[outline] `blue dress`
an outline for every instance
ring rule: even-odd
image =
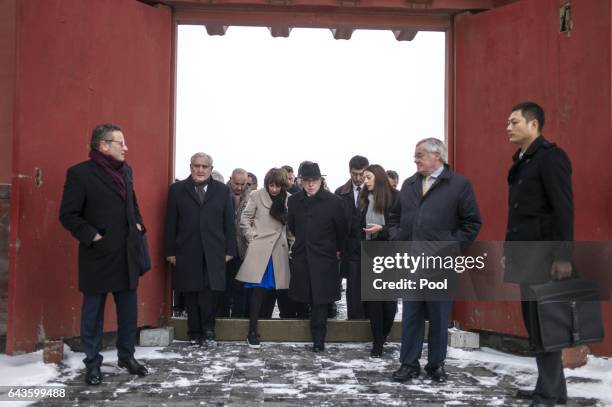
[[[271,255],[264,274],[260,283],[245,283],[244,288],[250,288],[259,287],[267,289],[275,289],[274,269],[273,266],[272,258]]]

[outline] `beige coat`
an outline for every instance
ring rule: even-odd
[[[287,228],[278,221],[270,216],[269,211],[272,204],[272,200],[265,188],[263,188],[252,192],[240,219],[240,227],[249,243],[245,258],[236,277],[237,280],[252,283],[260,283],[266,269],[270,256],[272,256],[276,289],[287,289],[289,285],[290,272],[289,267]]]

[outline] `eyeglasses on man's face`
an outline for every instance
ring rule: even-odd
[[[106,139],[108,140],[103,140],[110,144],[114,142],[119,144],[121,147],[125,147],[126,145],[124,141],[122,140],[118,140]]]

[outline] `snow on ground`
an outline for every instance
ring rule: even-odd
[[[487,367],[500,376],[507,375],[514,377],[515,383],[524,388],[533,388],[537,378],[537,366],[533,357],[523,357],[505,353],[488,348],[483,348],[476,351],[471,351],[449,348],[448,357],[458,360],[453,365],[463,367],[476,363]],[[596,398],[606,405],[612,406],[612,392],[608,389],[612,389],[612,359],[589,355],[587,365],[574,369],[564,369],[568,390],[568,397]]]
[[[450,381],[440,386],[424,386],[418,383],[399,384],[387,380],[389,372],[396,368],[393,364],[395,359],[385,362],[364,358],[337,360],[329,352],[314,356],[314,361],[329,367],[319,372],[300,372],[301,377],[295,377],[287,384],[266,384],[263,390],[266,395],[299,396],[305,385],[327,385],[326,392],[336,394],[340,397],[349,395],[358,396],[365,388],[353,372],[363,370],[380,372],[380,376],[374,381],[389,386],[403,386],[407,390],[434,393],[444,397],[451,406],[454,400],[465,396],[466,387],[459,388]],[[532,388],[538,376],[534,358],[511,355],[487,348],[468,350],[449,348],[447,364],[455,369],[463,369],[471,367],[481,367],[492,373],[481,375],[472,374],[470,378],[476,388],[489,388],[497,386],[503,377],[510,377],[515,385],[524,388]],[[45,385],[64,386],[83,372],[83,354],[74,352],[65,346],[62,366],[46,365],[42,362],[42,351],[16,356],[0,355],[0,386],[41,386]],[[220,362],[215,361],[201,374],[194,377],[190,365],[193,359],[190,352],[178,353],[158,348],[137,347],[135,358],[142,360],[176,359],[181,364],[169,370],[173,379],[156,384],[158,389],[186,388],[197,382],[218,382],[232,373],[233,369],[263,368],[266,362],[254,353],[252,359],[238,361],[238,357],[233,355],[231,349],[245,346],[238,343],[224,343],[231,351]],[[599,400],[602,405],[612,405],[612,359],[589,356],[587,365],[573,370],[565,369],[569,396]],[[104,359],[103,372],[111,373],[116,371],[114,365],[117,358],[115,349],[102,352]],[[334,343],[333,348],[358,349],[368,347],[364,343]],[[243,384],[247,387],[262,387],[262,381],[256,377]],[[287,348],[304,344],[280,344],[264,343],[265,347]],[[379,394],[386,404],[394,404],[394,399],[389,395]],[[128,391],[128,387],[118,386],[115,390],[115,396]],[[504,400],[489,399],[490,405],[502,405]],[[0,405],[27,405],[27,402],[19,403],[3,401]],[[394,359],[398,350],[395,344]],[[219,386],[229,385],[219,382]]]
[[[44,364],[42,350],[32,353],[10,356],[0,353],[0,386],[4,387],[0,393],[8,392],[11,386],[27,387],[38,386],[65,386],[64,383],[72,379],[81,373],[84,366],[82,361],[84,354],[71,351],[68,346],[64,345],[63,370],[54,364]],[[173,353],[159,353],[164,348],[146,347],[137,347],[135,357],[141,359],[181,358],[183,356]],[[105,362],[117,361],[116,349],[101,352]],[[34,402],[0,401],[0,405],[24,406]],[[107,367],[103,365],[102,369],[103,373]]]

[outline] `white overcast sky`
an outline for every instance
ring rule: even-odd
[[[413,41],[396,41],[391,31],[357,30],[350,40],[335,40],[328,29],[293,29],[289,38],[273,38],[266,28],[230,27],[224,36],[208,36],[203,26],[179,26],[178,51],[176,145],[175,177],[182,179],[189,175],[189,157],[200,150],[213,156],[215,169],[221,172],[227,181],[233,168],[241,167],[257,175],[261,183],[268,169],[288,164],[296,169],[302,160],[317,161],[332,190],[348,180],[348,161],[354,154],[364,155],[373,163],[398,171],[402,181],[416,170],[412,160],[415,142],[424,137],[444,138],[444,32],[419,32]]]

